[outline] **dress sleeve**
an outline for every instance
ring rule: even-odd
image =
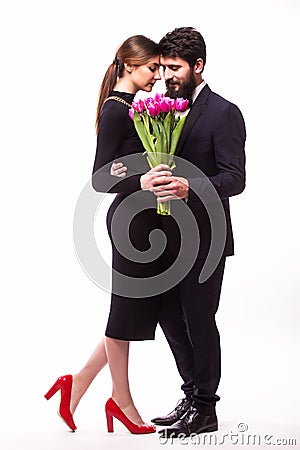
[[[99,126],[97,138],[97,143],[95,159],[93,168],[92,183],[93,188],[98,192],[121,193],[127,193],[134,192],[140,189],[140,174],[128,175],[124,178],[117,177],[110,174],[111,165],[118,156],[123,143],[128,138],[130,131],[126,114],[128,114],[128,108],[125,106],[116,102],[110,102],[110,104],[104,105],[99,121]]]

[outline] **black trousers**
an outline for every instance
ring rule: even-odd
[[[215,319],[215,315],[218,309],[225,264],[225,257],[222,257],[215,271],[205,283],[199,285],[198,278],[204,263],[203,260],[198,259],[189,273],[177,286],[162,295],[162,305],[160,311],[159,322],[174,356],[178,370],[184,382],[182,388],[185,394],[192,399],[194,406],[205,414],[211,414],[215,409],[215,405],[219,398],[216,394],[220,379],[221,371],[220,346],[220,339]]]

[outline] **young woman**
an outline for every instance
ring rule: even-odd
[[[45,396],[48,400],[56,391],[61,390],[60,416],[74,432],[76,428],[73,416],[80,400],[97,374],[109,362],[113,388],[112,395],[105,406],[107,419],[108,431],[113,431],[113,416],[118,419],[134,434],[155,432],[155,426],[145,424],[135,406],[130,391],[128,376],[128,363],[129,341],[137,340],[154,339],[154,332],[158,321],[159,297],[132,298],[112,292],[111,299],[111,307],[105,335],[81,371],[75,375],[68,375],[60,377]],[[150,93],[156,81],[160,79],[158,47],[153,41],[141,35],[129,37],[119,48],[112,63],[105,74],[100,90],[96,121],[97,139],[97,147],[93,171],[93,186],[96,191],[107,191],[106,180],[113,177],[106,169],[117,158],[134,153],[140,153],[144,151],[129,115],[129,109],[136,93],[139,89]],[[128,276],[142,278],[159,272],[160,268],[152,262],[142,264],[129,260],[118,252],[113,238],[112,221],[115,210],[131,193],[140,190],[142,185],[151,174],[139,175],[122,178],[122,168],[119,174],[119,183],[109,191],[118,193],[108,212],[107,225],[112,244],[113,256],[113,269]],[[147,209],[136,216],[130,225],[133,244],[142,252],[149,243],[148,236],[158,220],[156,212],[156,200],[153,195],[153,209]],[[159,170],[161,175],[170,173]],[[111,284],[114,288],[114,274]]]

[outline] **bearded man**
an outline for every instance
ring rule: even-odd
[[[182,281],[170,292],[166,296],[173,294],[174,301],[165,302],[160,317],[160,323],[175,358],[179,372],[184,381],[182,388],[185,396],[170,414],[153,419],[154,424],[168,426],[159,432],[166,438],[218,430],[218,422],[216,412],[216,403],[220,398],[216,393],[219,384],[221,371],[220,348],[220,340],[215,318],[219,302],[226,258],[234,253],[233,238],[229,206],[229,197],[239,194],[245,189],[245,155],[244,150],[246,135],[244,120],[238,107],[210,90],[202,75],[206,61],[206,46],[202,35],[192,27],[182,27],[166,34],[159,43],[162,67],[168,95],[173,98],[182,97],[190,99],[191,106],[175,154],[188,161],[198,168],[206,177],[180,172],[180,163],[170,177],[161,177],[153,178],[149,188],[162,202],[172,200],[172,204],[181,199],[185,199],[197,222],[201,238],[198,255],[192,268]],[[199,283],[199,277],[209,252],[213,226],[224,228],[224,247],[216,269],[204,283]],[[198,195],[207,188],[207,183],[212,185],[218,196],[225,215],[224,224],[211,224],[207,210]],[[171,217],[162,217],[163,225],[170,236],[176,236],[176,231]],[[181,238],[178,233],[171,248],[177,248]]]
[[[229,205],[229,197],[240,194],[245,188],[245,148],[246,132],[243,117],[237,106],[212,91],[202,76],[206,60],[206,46],[202,35],[192,27],[182,27],[166,34],[159,43],[161,64],[167,90],[166,95],[172,98],[182,97],[190,100],[190,106],[176,150],[176,167],[172,174],[167,166],[161,165],[141,177],[141,189],[152,191],[161,202],[173,200],[172,209],[175,210],[179,199],[184,201],[195,217],[200,236],[200,242],[194,242],[199,246],[196,259],[187,275],[179,282],[173,284],[173,288],[161,294],[161,303],[159,322],[174,356],[178,370],[184,382],[182,389],[185,395],[177,404],[174,410],[165,416],[155,418],[151,422],[168,427],[160,430],[162,437],[169,438],[219,430],[216,412],[216,402],[221,398],[216,394],[221,373],[220,338],[215,319],[215,315],[218,309],[226,258],[234,253],[234,247]],[[181,248],[180,226],[183,230],[189,226],[189,222],[182,219],[178,226],[172,216],[161,216],[162,228],[169,240],[164,254],[165,268],[169,267],[174,261]],[[224,237],[216,252],[217,263],[205,282],[199,282],[199,277],[211,252],[211,243],[216,234]],[[126,176],[127,168],[121,163],[113,165],[113,175]],[[222,214],[212,216],[208,211],[216,206],[222,210]],[[161,176],[168,168],[170,175]],[[188,170],[186,164],[180,164],[185,159],[188,163]]]

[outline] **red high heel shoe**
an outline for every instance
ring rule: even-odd
[[[70,409],[71,392],[73,379],[72,375],[64,375],[66,376],[59,377],[55,383],[45,395],[45,397],[48,401],[59,389],[61,392],[61,399],[60,406],[58,412],[61,418],[62,418],[72,431],[75,431],[77,428],[74,422]]]
[[[155,426],[151,425],[138,425],[132,422],[123,412],[120,408],[111,397],[106,403],[105,408],[106,415],[107,421],[107,426],[108,432],[114,432],[113,423],[113,417],[114,417],[124,424],[127,429],[133,434],[146,434],[155,432],[156,430]]]

